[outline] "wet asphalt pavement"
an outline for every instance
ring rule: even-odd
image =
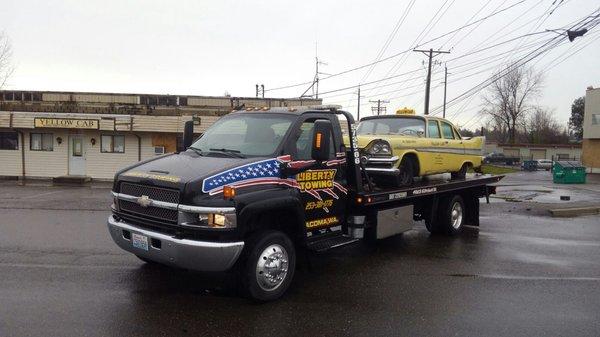
[[[542,205],[497,201],[482,205],[481,228],[470,228],[458,237],[431,237],[421,223],[403,235],[384,240],[374,247],[357,245],[310,257],[311,265],[300,265],[288,294],[276,303],[256,304],[238,296],[234,290],[234,280],[226,274],[197,274],[146,265],[133,256],[120,250],[110,239],[105,223],[109,202],[108,189],[31,186],[20,187],[10,182],[0,182],[0,336],[122,336],[126,335],[289,336],[330,336],[334,335],[393,336],[400,335],[457,336],[592,336],[600,334],[600,216],[590,216],[567,219],[551,218],[541,211]],[[600,197],[600,189],[595,185],[587,185],[569,193]]]

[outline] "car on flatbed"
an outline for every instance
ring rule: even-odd
[[[423,181],[409,188],[381,188],[373,185],[360,159],[352,115],[335,107],[327,107],[249,109],[233,112],[219,119],[196,141],[192,140],[194,126],[192,121],[186,122],[184,130],[184,151],[146,160],[117,172],[114,178],[112,212],[107,221],[109,233],[117,245],[148,263],[154,263],[196,271],[233,271],[243,292],[250,298],[260,301],[274,300],[283,295],[293,280],[298,251],[322,251],[361,241],[373,241],[411,230],[414,220],[423,220],[431,233],[456,234],[466,225],[479,226],[479,199],[496,191],[491,184],[501,180],[501,176],[475,175],[459,180]],[[349,145],[343,143],[341,123],[337,116],[345,117],[349,132]]]
[[[378,185],[407,186],[413,184],[413,178],[442,173],[451,173],[453,178],[464,178],[470,168],[477,170],[481,167],[484,142],[484,137],[462,137],[456,127],[446,119],[429,116],[415,116],[414,112],[408,114],[384,115],[372,116],[363,118],[358,125],[357,132],[358,145],[361,151],[365,164],[365,168]]]

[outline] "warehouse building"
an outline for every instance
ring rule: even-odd
[[[221,116],[239,108],[288,107],[322,104],[320,99],[289,99],[237,97],[125,94],[66,92],[11,91],[0,91],[0,177],[45,178],[74,177],[107,180],[111,180],[117,170],[138,161],[162,154],[181,150],[183,125],[186,121],[194,120],[194,133],[201,134]]]
[[[508,144],[492,142],[486,142],[484,150],[485,154],[494,153],[502,153],[506,156],[519,158],[523,160],[549,159],[552,160],[581,160],[582,154],[582,145],[574,143],[570,144],[536,144],[522,143]]]
[[[582,164],[587,167],[589,172],[600,173],[600,88],[589,87],[586,91],[583,130],[582,153]]]

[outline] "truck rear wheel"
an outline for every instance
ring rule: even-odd
[[[424,219],[427,230],[433,234],[457,235],[462,230],[465,219],[466,213],[465,205],[464,201],[460,195],[453,195],[440,199],[437,210],[432,210],[437,214],[433,221],[428,217]]]
[[[254,235],[248,242],[248,253],[244,266],[243,264],[242,283],[243,289],[247,296],[255,300],[262,301],[269,301],[274,300],[282,296],[290,285],[295,271],[296,257],[294,246],[290,239],[285,233],[278,231],[266,231]]]
[[[445,234],[452,235],[456,235],[462,230],[465,218],[465,206],[464,201],[460,195],[455,195],[447,199],[447,202],[442,203],[442,217],[440,222],[441,228],[440,228]]]

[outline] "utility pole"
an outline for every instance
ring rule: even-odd
[[[262,98],[264,98],[265,92],[264,84],[261,84],[259,87],[259,84],[256,84],[256,98],[258,98],[260,94]]]
[[[432,61],[433,57],[438,55],[439,54],[447,54],[451,53],[448,51],[439,51],[441,50],[434,51],[433,49],[425,50],[419,50],[415,49],[414,52],[419,52],[423,53],[428,56],[428,69],[426,85],[425,101],[425,105],[424,114],[427,115],[429,114],[429,105],[430,93],[431,75]]]
[[[377,105],[376,107],[374,106],[371,108],[372,112],[377,113],[375,114],[380,115],[382,111],[385,115],[386,110],[386,106],[383,106],[380,104],[385,103],[389,103],[389,101],[387,100],[383,100],[379,99],[376,101],[368,101],[371,103],[377,103]]]
[[[447,81],[447,77],[448,73],[447,70],[447,66],[445,65],[444,67],[445,71],[444,84],[443,109],[443,118],[445,118],[446,112],[446,105]]]
[[[355,121],[359,121],[360,119],[360,115],[361,97],[361,93],[360,84],[358,87],[357,108],[357,120]]]
[[[319,65],[327,65],[327,63],[320,61],[319,61],[318,57],[315,57],[315,74],[312,83],[305,91],[300,97],[307,97],[306,94],[308,91],[312,89],[312,96],[318,99],[319,91],[319,75],[330,75],[319,71]]]

